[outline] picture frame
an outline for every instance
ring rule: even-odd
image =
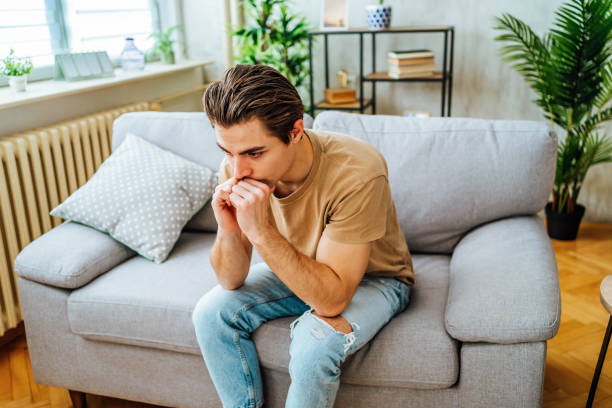
[[[349,0],[322,0],[320,29],[324,31],[340,31],[348,29],[348,6]]]

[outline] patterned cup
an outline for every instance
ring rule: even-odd
[[[392,9],[391,6],[374,5],[366,6],[367,16],[367,22],[369,30],[380,30],[384,29],[389,28],[391,20],[391,13]]]

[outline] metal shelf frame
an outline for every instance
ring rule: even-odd
[[[440,116],[451,116],[452,87],[453,77],[454,31],[454,26],[414,26],[412,27],[391,28],[383,30],[373,31],[363,28],[358,28],[341,31],[314,31],[308,33],[310,96],[310,115],[314,117],[314,110],[355,110],[363,113],[370,106],[372,114],[376,114],[376,82],[441,82],[441,111]],[[336,35],[359,35],[359,107],[323,107],[321,103],[315,104],[314,99],[314,84],[312,44],[314,36],[324,36],[325,88],[329,88],[329,36]],[[376,36],[381,35],[400,33],[442,33],[444,42],[443,61],[442,71],[431,77],[418,77],[395,79],[376,72]],[[364,75],[364,54],[363,37],[367,34],[371,35],[372,71],[369,75]],[[371,98],[364,103],[364,82],[369,82],[371,86]]]

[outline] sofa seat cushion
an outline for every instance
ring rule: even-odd
[[[213,233],[183,232],[173,251],[163,264],[154,264],[141,257],[131,258],[71,293],[68,299],[68,318],[72,332],[88,339],[201,355],[192,323],[192,312],[200,297],[217,284],[209,259],[209,252],[215,237]],[[376,386],[391,386],[428,389],[449,387],[456,382],[458,374],[458,346],[456,341],[449,337],[444,328],[444,313],[448,290],[450,258],[444,255],[417,255],[413,259],[418,285],[412,289],[409,307],[385,326],[370,343],[348,358],[343,367],[342,382]],[[290,323],[297,317],[285,317],[265,323],[253,333],[262,366],[287,373],[289,359]],[[253,263],[262,261],[254,252]]]

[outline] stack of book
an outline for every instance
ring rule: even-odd
[[[417,49],[413,50],[393,51],[388,52],[388,73],[389,77],[397,79],[415,77],[425,77],[433,75],[435,71],[435,66],[434,55],[432,51],[427,49]]]

